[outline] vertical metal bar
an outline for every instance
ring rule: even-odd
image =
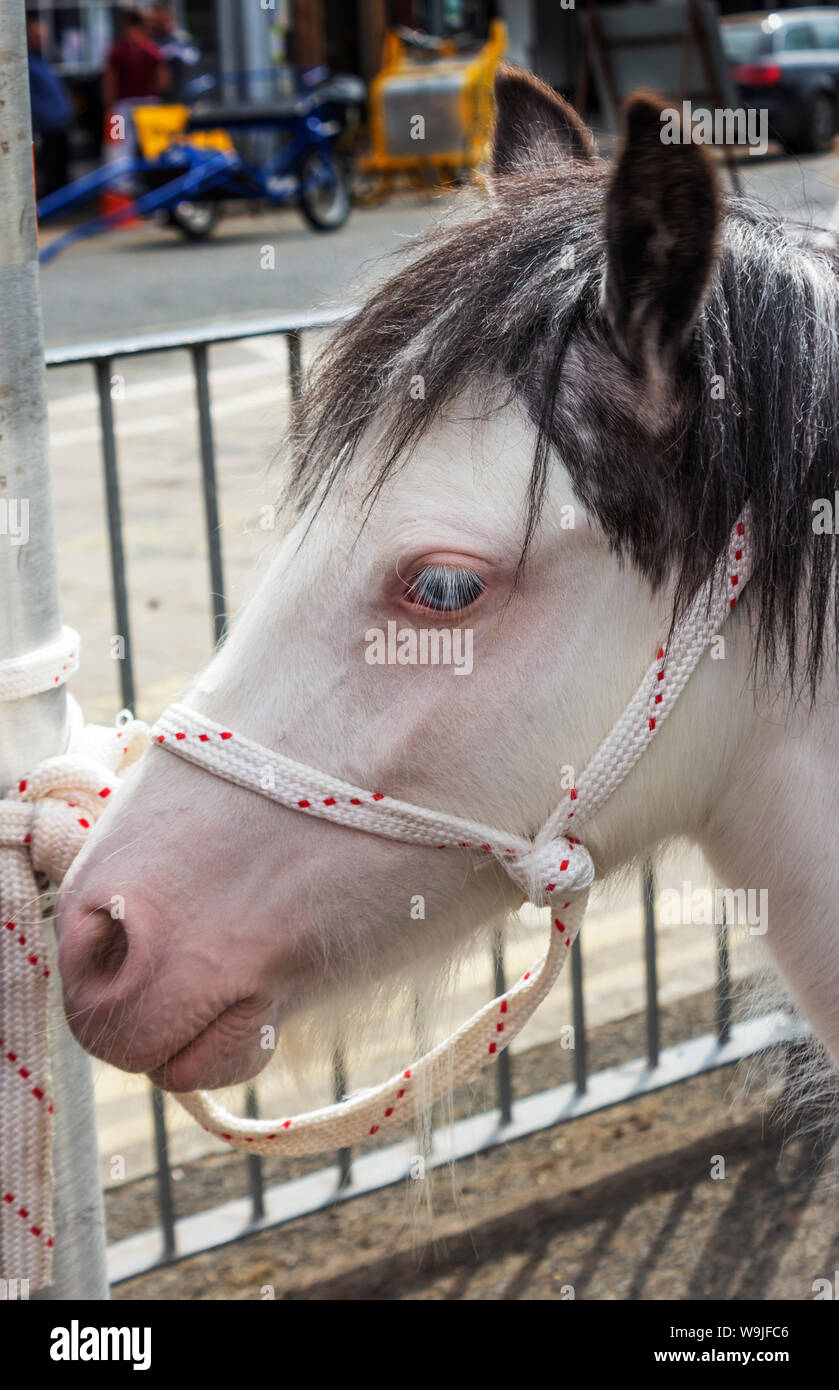
[[[164,1257],[171,1258],[176,1252],[176,1239],[174,1201],[168,1149],[168,1136],[165,1111],[165,1097],[158,1088],[152,1087],[150,1092],[154,1131],[154,1138],[159,1215],[164,1245]]]
[[[715,922],[716,944],[717,972],[715,995],[715,1003],[717,1038],[720,1043],[726,1042],[730,1036],[731,1022],[731,986],[729,936],[726,905],[723,899],[721,921]]]
[[[345,1058],[343,1049],[340,1045],[335,1048],[333,1056],[333,1095],[336,1103],[340,1103],[345,1099],[347,1092],[347,1082]],[[352,1157],[350,1147],[338,1149],[337,1158],[339,1170],[339,1187],[343,1187],[349,1184],[352,1174]]]
[[[208,371],[208,345],[200,342],[191,348],[198,418],[203,492],[210,574],[214,640],[217,645],[223,640],[226,626],[226,606],[221,547],[217,481]]]
[[[135,711],[135,689],[126,578],[125,557],[122,530],[122,519],[113,405],[111,393],[112,359],[103,357],[94,362],[102,439],[102,453],[109,541],[113,597],[117,635],[124,640],[124,654],[120,666],[120,686],[123,705],[130,710]]]
[[[119,671],[119,686],[126,709],[135,709],[136,694],[131,641],[131,622],[128,611],[128,587],[125,576],[125,546],[122,540],[122,506],[119,497],[119,471],[117,457],[117,437],[114,426],[114,403],[111,397],[111,357],[102,357],[94,363],[101,430],[101,458],[103,464],[108,524],[108,542],[111,554],[111,586],[114,596],[114,611],[118,634],[125,643],[125,651]],[[171,1258],[176,1249],[175,1230],[175,1205],[169,1161],[169,1146],[164,1096],[156,1087],[151,1087],[151,1122],[154,1128],[154,1152],[156,1156],[157,1204],[164,1247],[164,1258]]]
[[[588,1073],[584,991],[583,986],[583,966],[581,944],[581,939],[578,935],[571,949],[571,970],[572,1020],[574,1032],[574,1075],[577,1092],[581,1094],[586,1091]]]
[[[58,635],[61,625],[49,467],[41,305],[37,250],[24,4],[0,5],[0,69],[2,73],[2,149],[0,153],[0,395],[4,413],[0,437],[0,498],[7,523],[13,508],[18,524],[3,526],[0,542],[0,660],[21,656]],[[51,1286],[33,1294],[37,1299],[93,1301],[107,1298],[104,1223],[89,1059],[71,1038],[63,1014],[60,988],[51,991],[47,1024],[51,1042],[56,1139],[54,1146],[54,1254]],[[66,693],[62,687],[36,696],[4,702],[0,716],[0,793],[23,776],[34,763],[65,750],[68,732]],[[13,1279],[21,1273],[11,1266],[0,1235],[0,1278]],[[47,951],[54,950],[47,932]]]
[[[498,1106],[502,1125],[509,1125],[512,1120],[512,1112],[513,1092],[511,1059],[509,1048],[505,1048],[498,1057],[496,1064],[496,1079]],[[494,935],[493,964],[494,972],[494,998],[502,995],[506,990],[503,932],[497,929]]]
[[[658,988],[656,918],[655,909],[655,889],[652,863],[649,858],[644,861],[642,873],[642,892],[643,896],[646,1016],[647,1058],[649,1067],[654,1068],[658,1066],[660,1046],[660,1018]]]
[[[418,1151],[411,1159],[413,1173],[413,1159],[419,1159],[423,1166],[431,1154],[433,1145],[434,1122],[433,1107],[425,1103],[416,1114],[415,1132],[414,1136]],[[430,1046],[428,1029],[428,1010],[421,990],[415,990],[413,995],[412,1028],[414,1043],[414,1056],[419,1057],[424,1056],[429,1050]],[[421,1169],[423,1176],[425,1171],[424,1165]]]
[[[303,377],[302,366],[302,333],[298,328],[287,333],[289,365],[289,379],[291,398],[294,402],[298,401],[302,394]]]
[[[261,1220],[265,1216],[264,1197],[263,1167],[261,1157],[256,1154],[248,1154],[247,1159],[249,1182],[252,1204],[252,1218],[255,1222]],[[246,1092],[246,1112],[249,1117],[254,1119],[259,1117],[259,1109],[256,1088],[252,1085],[248,1085]]]

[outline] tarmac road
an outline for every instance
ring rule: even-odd
[[[427,196],[406,192],[377,207],[354,209],[347,224],[338,232],[321,234],[308,230],[295,210],[242,212],[225,217],[208,243],[189,244],[170,229],[147,223],[75,245],[42,270],[42,284],[46,337],[48,345],[122,335],[152,328],[215,322],[261,314],[356,302],[364,284],[387,268],[380,261],[426,229],[450,209],[458,195],[445,193]],[[769,156],[741,161],[740,167],[748,190],[792,216],[824,221],[839,196],[839,156],[831,153],[797,160]],[[263,269],[265,247],[274,247],[275,269]],[[56,234],[45,228],[45,244]]]
[[[374,264],[431,225],[452,202],[451,194],[421,197],[410,193],[377,207],[355,209],[342,230],[321,234],[306,228],[296,210],[238,211],[223,218],[212,238],[203,243],[187,243],[176,231],[155,223],[145,223],[74,245],[41,270],[47,345],[118,336],[145,330],[214,322],[358,301],[357,282],[364,283],[374,271]],[[272,248],[275,268],[267,268],[266,248]],[[44,229],[45,244],[55,234]]]

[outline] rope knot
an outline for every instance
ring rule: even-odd
[[[117,791],[122,771],[137,760],[149,743],[146,725],[133,720],[117,729],[95,726],[84,726],[75,741],[71,752],[43,760],[6,793],[0,804],[0,846],[7,848],[28,848],[33,868],[56,884],[60,884],[94,825]]]
[[[40,763],[28,780],[24,797],[30,817],[28,845],[33,868],[47,877],[53,884],[60,885],[91,830],[110,799],[114,774],[108,767],[91,762],[81,766],[78,757],[67,755]],[[106,798],[98,794],[107,790]]]
[[[33,868],[44,875],[55,885],[60,885],[84,843],[89,829],[94,823],[95,818],[84,814],[83,808],[49,796],[30,806],[29,848]]]
[[[537,906],[545,906],[558,896],[568,897],[586,891],[591,885],[595,876],[594,864],[586,848],[577,841],[560,836],[536,847],[527,854],[516,860],[504,861],[509,873],[526,894],[527,900]]]

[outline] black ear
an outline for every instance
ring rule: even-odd
[[[606,198],[604,218],[608,257],[601,304],[620,351],[642,366],[673,356],[697,316],[716,262],[722,213],[717,180],[709,154],[698,143],[664,143],[674,137],[674,108],[652,93],[640,93],[631,99],[626,112],[626,132]]]
[[[587,128],[573,108],[544,83],[529,72],[504,65],[498,69],[495,79],[496,120],[492,156],[492,175],[496,176],[535,170],[552,170],[562,161],[573,158],[589,161],[595,158],[595,148]]]

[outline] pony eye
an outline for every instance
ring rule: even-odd
[[[416,606],[441,612],[454,613],[470,607],[483,593],[485,586],[484,581],[473,571],[446,565],[432,564],[421,568],[411,582],[404,595],[407,601]]]

